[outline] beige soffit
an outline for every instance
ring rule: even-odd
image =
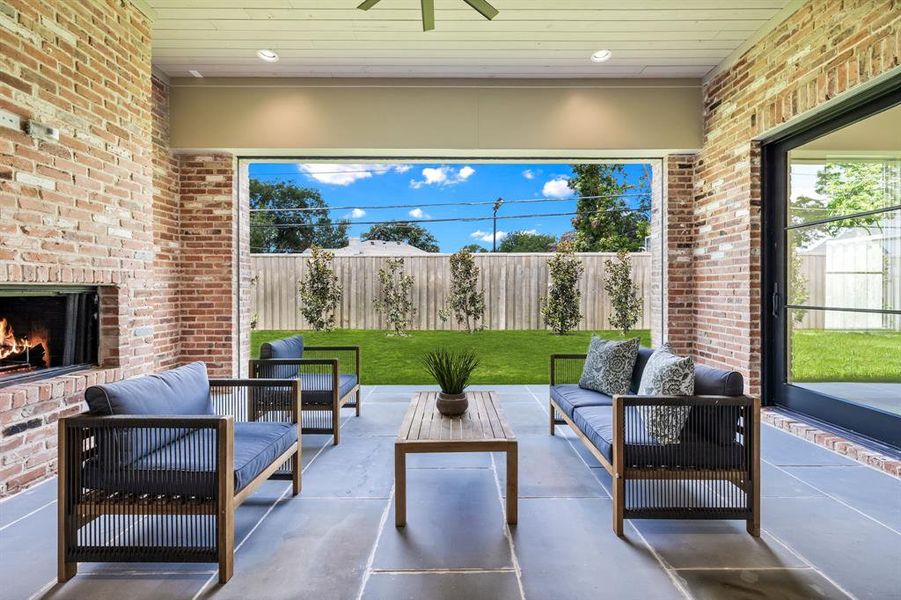
[[[221,79],[173,79],[170,98],[171,146],[178,150],[231,150],[245,156],[374,156],[561,157],[659,156],[665,153],[697,150],[702,144],[701,90],[699,80],[583,80],[567,81],[501,80],[245,79],[225,78]]]
[[[770,33],[809,0],[791,0],[759,29],[731,52],[730,54],[704,76],[704,83],[706,83],[720,73],[727,70],[738,61],[738,59]]]
[[[149,19],[153,21],[156,19],[157,15],[156,11],[150,4],[147,0],[130,0],[131,3]]]
[[[793,0],[492,0],[500,13],[489,22],[460,0],[436,1],[436,30],[423,33],[420,0],[384,0],[371,11],[356,10],[359,0],[146,0],[157,12],[152,31],[154,61],[172,77],[187,77],[191,69],[210,77],[441,77],[569,79],[582,77],[607,78],[704,77]],[[282,59],[276,63],[264,63],[256,57],[257,49],[273,49]],[[593,63],[589,57],[599,49],[611,49],[613,58],[603,63]]]

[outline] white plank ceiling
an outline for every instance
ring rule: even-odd
[[[172,77],[190,76],[188,70],[196,70],[205,76],[381,77],[702,77],[776,16],[792,0],[492,0],[500,13],[492,22],[484,19],[461,0],[436,0],[436,30],[423,33],[419,0],[384,0],[367,12],[355,9],[360,0],[145,0],[157,13],[153,28],[153,61],[157,67]],[[281,56],[278,63],[263,63],[254,54],[260,48],[271,48]],[[590,61],[590,54],[603,47],[613,51],[613,58],[599,65]]]

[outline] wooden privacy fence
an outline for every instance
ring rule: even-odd
[[[549,253],[474,254],[480,273],[480,287],[485,291],[486,309],[483,324],[491,330],[544,329],[544,324],[540,314],[540,299],[547,294]],[[298,286],[306,271],[307,255],[251,255],[251,267],[253,276],[252,307],[256,329],[309,329],[298,310]],[[334,268],[344,294],[336,313],[336,327],[354,329],[386,329],[385,321],[373,307],[373,301],[379,293],[378,272],[388,257],[362,256],[339,256],[334,259]],[[403,257],[406,271],[414,276],[413,298],[417,311],[412,328],[422,330],[459,329],[455,319],[441,320],[438,313],[447,304],[450,278],[449,253]],[[577,255],[585,267],[581,282],[583,318],[578,328],[582,330],[609,329],[610,303],[603,286],[605,278],[605,261],[616,255],[608,253],[586,253]],[[634,252],[631,256],[634,281],[639,284],[644,300],[644,312],[635,329],[649,329],[651,325],[651,254]]]

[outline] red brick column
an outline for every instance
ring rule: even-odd
[[[664,269],[665,294],[663,299],[665,339],[680,353],[694,354],[694,283],[693,246],[695,233],[694,210],[694,177],[695,155],[669,155],[664,160],[663,171],[664,208],[665,212],[663,238],[665,246]]]
[[[241,321],[238,314],[238,244],[239,240],[235,158],[227,154],[181,155],[179,164],[181,249],[179,302],[180,306],[180,362],[205,361],[212,376],[231,376],[239,372],[238,332]]]

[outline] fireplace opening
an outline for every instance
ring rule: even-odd
[[[92,288],[29,286],[0,287],[0,387],[36,380],[95,365],[98,361],[99,331],[99,307],[97,290]]]

